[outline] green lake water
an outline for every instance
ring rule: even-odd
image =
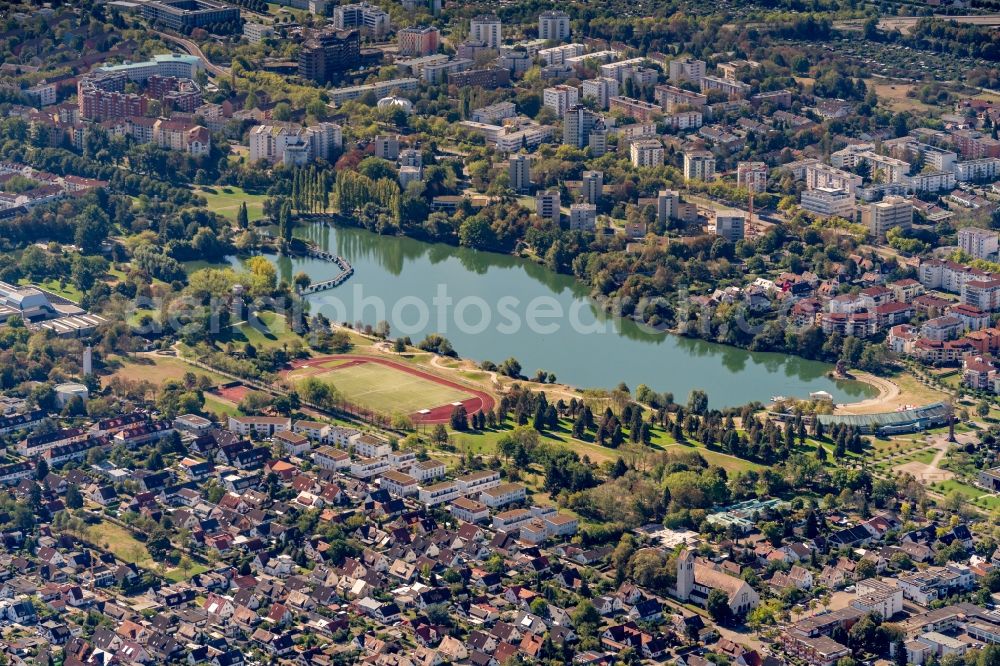
[[[693,388],[707,391],[711,407],[737,406],[752,401],[766,401],[776,395],[806,398],[811,391],[826,390],[839,402],[851,402],[871,396],[875,390],[862,383],[829,379],[830,365],[777,353],[755,352],[654,331],[629,320],[612,321],[588,296],[588,289],[572,277],[559,274],[520,258],[395,237],[379,236],[366,230],[315,225],[297,230],[296,234],[348,259],[356,273],[342,286],[309,296],[312,312],[324,312],[331,320],[371,323],[384,319],[390,322],[392,336],[409,335],[416,343],[428,333],[443,333],[461,356],[479,361],[488,359],[498,363],[512,356],[520,361],[523,374],[531,376],[540,368],[555,374],[558,380],[575,386],[611,388],[623,381],[632,389],[643,383],[658,391],[669,391],[682,403]],[[306,271],[315,283],[332,277],[340,270],[333,264],[317,259],[274,257],[281,279],[289,280],[300,271]],[[533,327],[528,325],[529,308],[534,307]]]

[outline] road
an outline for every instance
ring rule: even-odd
[[[190,55],[194,55],[202,59],[208,72],[218,77],[222,77],[229,76],[230,72],[229,69],[211,63],[211,62],[196,43],[190,40],[159,31],[152,31],[157,35],[165,40],[173,42],[184,48]]]

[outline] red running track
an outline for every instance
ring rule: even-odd
[[[489,393],[469,387],[408,365],[388,359],[347,354],[342,354],[296,360],[291,363],[292,369],[316,365],[335,360],[345,360],[349,363],[331,368],[315,368],[316,373],[335,371],[341,368],[368,363],[377,363],[394,369],[453,389],[472,394],[474,396],[461,402],[470,416],[481,411],[491,411],[495,405],[495,400]],[[428,413],[423,414],[415,413],[410,415],[415,424],[435,424],[448,422],[454,407],[451,403],[430,409]]]

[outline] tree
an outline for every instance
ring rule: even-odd
[[[450,418],[450,424],[453,430],[464,432],[469,429],[468,415],[464,405],[456,405],[452,411]]]
[[[66,491],[65,502],[66,506],[71,509],[77,509],[83,507],[83,499],[76,484],[69,484]]]
[[[46,460],[42,458],[39,458],[36,464],[36,471],[35,475],[36,479],[43,480],[49,473],[49,466]]]
[[[976,414],[982,418],[986,418],[990,411],[990,405],[988,401],[983,400],[978,403],[976,410]]]
[[[731,612],[728,595],[719,589],[714,589],[710,591],[706,600],[706,609],[712,619],[718,623],[723,624],[730,619]]]
[[[249,226],[248,214],[246,202],[242,202],[238,211],[237,218],[237,224],[240,229],[247,229]]]
[[[697,415],[702,415],[707,411],[708,405],[708,396],[706,392],[699,389],[695,389],[690,392],[688,403],[688,411]]]

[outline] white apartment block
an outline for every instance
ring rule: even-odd
[[[715,179],[715,159],[713,154],[708,151],[689,151],[684,153],[683,169],[684,173],[685,181],[697,180],[708,181]]]
[[[429,480],[445,477],[446,469],[444,463],[432,459],[425,461],[419,461],[410,466],[408,471],[409,475],[415,478],[418,482],[423,483]]]
[[[581,84],[581,94],[584,99],[589,98],[594,99],[598,108],[604,110],[608,109],[610,99],[617,95],[619,86],[617,80],[606,77],[599,77],[597,78],[584,80]]]
[[[878,238],[885,238],[885,234],[892,228],[899,227],[905,231],[912,228],[913,206],[906,198],[895,196],[890,196],[881,201],[867,205],[862,210],[862,224],[868,227],[872,235]]]
[[[367,458],[384,458],[389,456],[392,452],[392,448],[389,442],[379,437],[367,433],[364,433],[353,436],[349,441],[349,445],[356,455]]]
[[[578,104],[579,98],[579,92],[577,88],[563,84],[544,89],[543,94],[543,105],[548,108],[552,109],[558,117],[562,118],[568,109]]]
[[[849,194],[855,195],[857,188],[864,184],[861,176],[817,162],[809,164],[805,167],[805,177],[807,189],[816,189],[821,187],[846,190]]]
[[[250,436],[255,434],[264,437],[272,437],[277,433],[286,431],[291,429],[291,419],[286,417],[240,416],[229,416],[228,430],[244,436]]]
[[[996,158],[984,158],[960,162],[955,163],[955,177],[957,181],[963,182],[995,180],[1000,174],[1000,159]]]
[[[462,496],[457,483],[453,481],[444,481],[428,486],[419,488],[418,495],[419,501],[426,506],[433,506],[454,500]]]
[[[803,209],[809,212],[822,217],[839,217],[851,221],[855,219],[856,211],[855,196],[841,189],[824,187],[802,191],[800,204]]]
[[[540,39],[561,41],[569,37],[571,33],[570,20],[569,15],[565,12],[557,10],[548,10],[539,15],[538,24],[538,35]]]
[[[479,501],[491,508],[496,509],[510,504],[524,501],[526,498],[526,490],[523,485],[516,483],[505,483],[490,489],[485,490],[480,494]]]
[[[550,221],[558,225],[561,219],[560,200],[560,194],[558,190],[546,190],[536,193],[536,212],[539,217]]]
[[[365,458],[361,458],[352,462],[350,466],[350,472],[352,476],[362,479],[366,479],[381,475],[391,470],[391,466],[387,460],[382,458],[377,459]]]
[[[1000,233],[984,229],[972,227],[967,227],[959,230],[957,234],[959,249],[976,259],[986,259],[989,255],[997,253],[1000,248]]]
[[[512,118],[516,116],[516,105],[512,102],[506,101],[471,110],[471,120],[475,122],[491,124],[496,124],[507,118]]]
[[[698,82],[705,76],[706,70],[706,64],[704,61],[690,58],[681,58],[670,61],[669,70],[669,78],[674,81],[687,80]]]
[[[570,207],[570,229],[582,231],[596,231],[596,220],[597,212],[596,205],[591,203],[573,203]]]
[[[661,166],[664,164],[665,152],[662,142],[657,139],[642,139],[630,143],[630,155],[633,166],[638,167],[646,167]]]
[[[470,495],[500,485],[500,474],[495,470],[474,472],[457,477],[455,480],[460,492],[464,495]]]
[[[496,16],[481,15],[476,17],[471,20],[469,38],[470,41],[482,43],[486,48],[499,49],[502,42],[502,24],[500,19]]]
[[[735,210],[727,211],[715,211],[713,214],[714,222],[712,229],[715,234],[733,243],[744,238],[745,234],[746,215],[743,211]]]
[[[351,460],[350,455],[346,452],[328,445],[318,447],[312,453],[312,459],[314,464],[318,467],[325,470],[342,470],[351,466]]]
[[[333,21],[335,27],[340,30],[357,29],[379,39],[384,38],[390,30],[390,16],[380,8],[365,2],[355,4],[341,5],[334,8]]]
[[[766,191],[768,176],[768,168],[766,163],[762,162],[739,162],[737,166],[737,186],[755,193],[760,193]]]
[[[545,65],[564,64],[568,58],[573,58],[584,54],[585,48],[583,44],[575,43],[562,45],[539,50],[538,56]]]

